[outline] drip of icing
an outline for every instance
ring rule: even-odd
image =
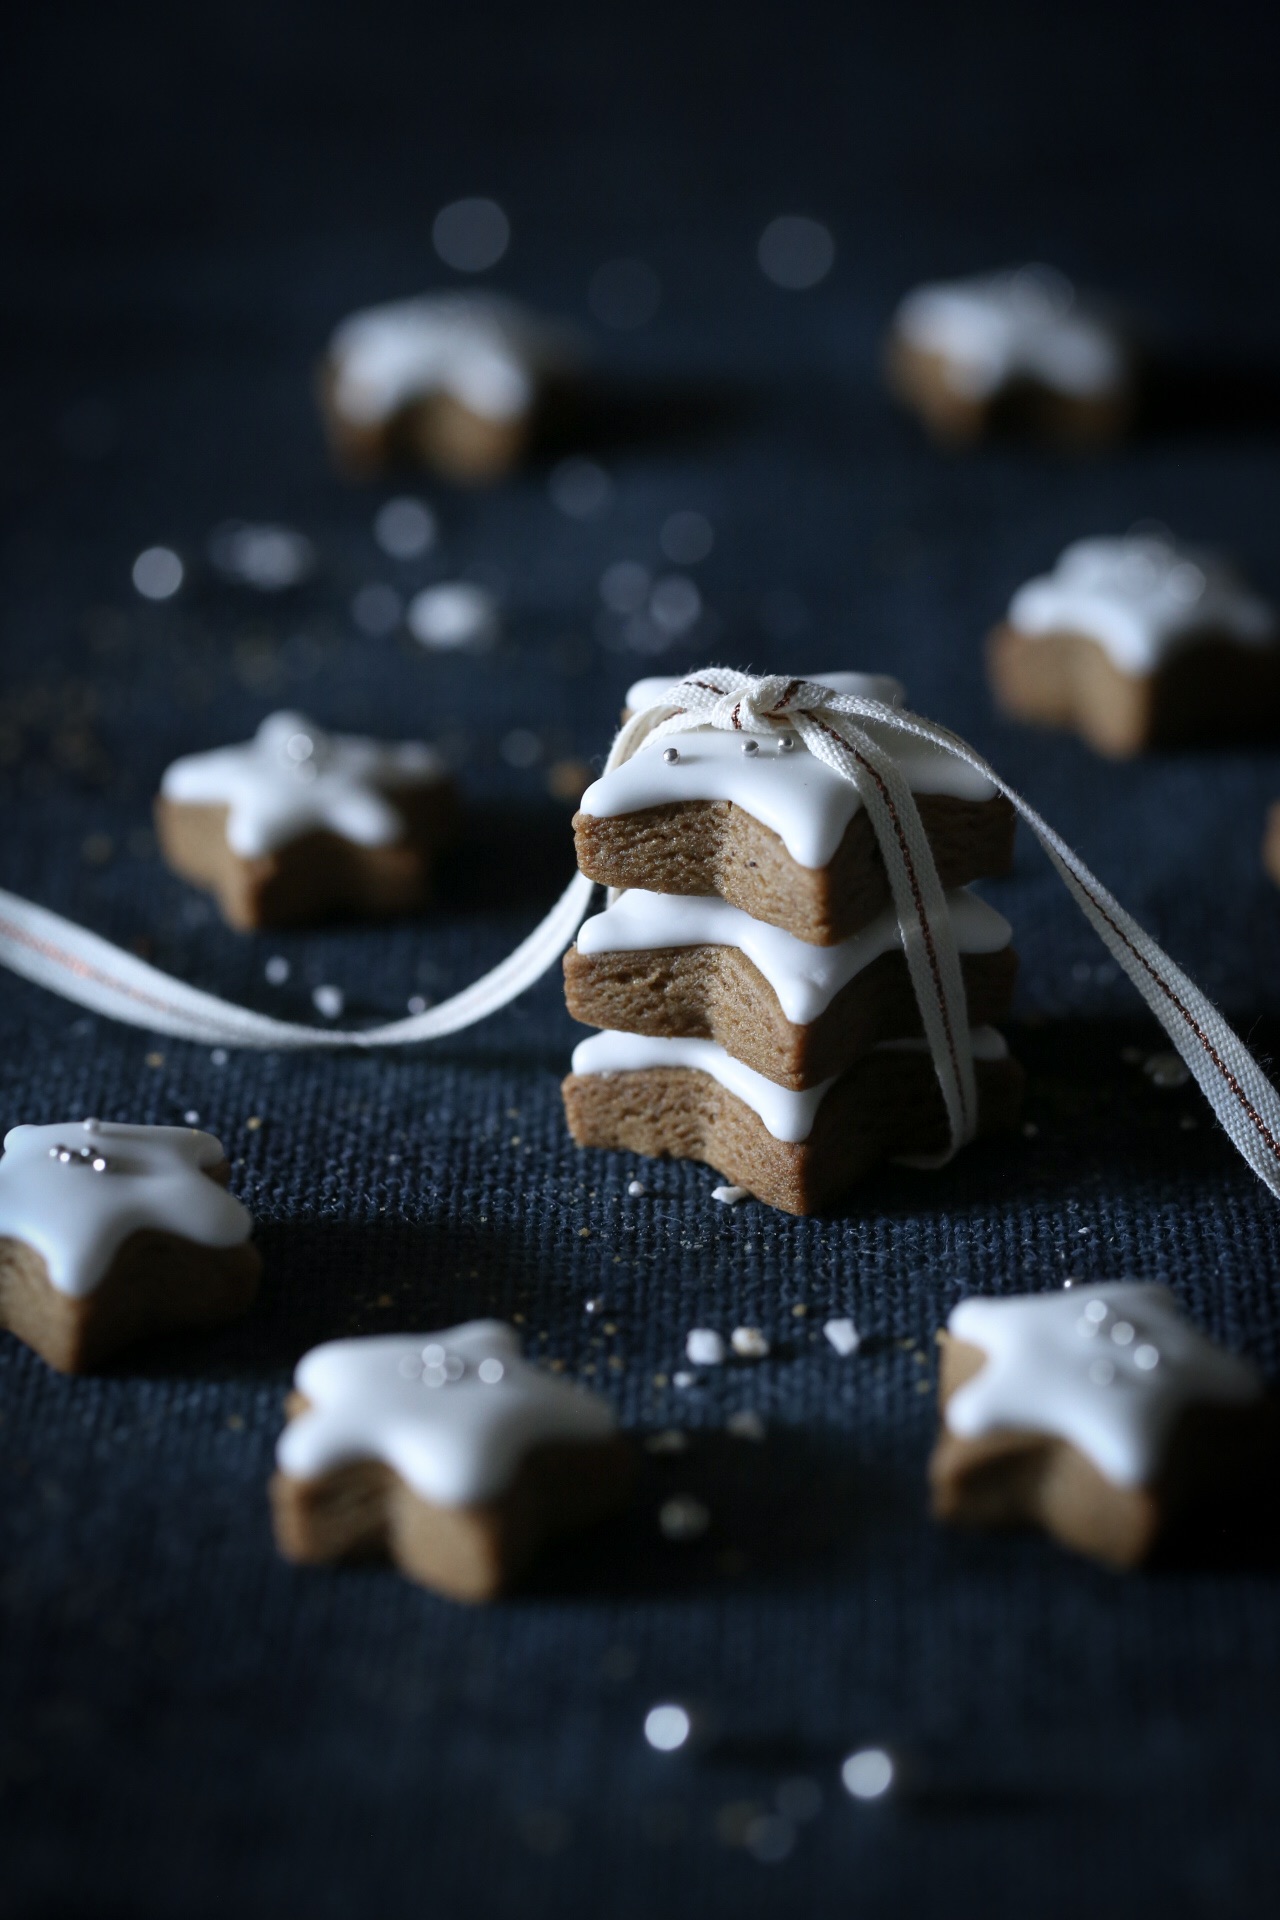
[[[588,919],[578,932],[577,949],[585,955],[707,945],[736,947],[752,961],[774,990],[786,1019],[801,1026],[813,1022],[826,1010],[837,993],[877,958],[900,947],[901,935],[895,911],[889,908],[867,927],[834,947],[818,947],[750,916],[718,897],[674,896],[636,889],[623,892],[605,911]],[[960,953],[993,953],[1008,946],[1013,931],[1001,913],[963,887],[947,895],[947,906]]]
[[[388,845],[404,835],[404,819],[384,792],[438,782],[444,778],[444,764],[436,752],[421,742],[385,743],[358,736],[327,734],[298,713],[280,712],[266,718],[250,742],[181,758],[168,767],[161,784],[164,797],[182,804],[225,805],[228,809],[226,837],[231,850],[246,859],[265,855],[313,830],[326,829],[362,846]]]
[[[43,1256],[51,1285],[68,1296],[85,1297],[103,1280],[121,1246],[136,1231],[155,1228],[210,1247],[227,1248],[243,1244],[252,1230],[252,1218],[243,1205],[205,1172],[225,1159],[221,1143],[212,1135],[194,1129],[89,1121],[13,1128],[5,1137],[0,1165],[0,1235],[21,1241]],[[86,1145],[108,1164],[101,1174],[77,1154]],[[52,1156],[57,1148],[70,1149],[69,1162]]]
[[[948,1401],[945,1417],[949,1431],[968,1440],[1011,1428],[1057,1435],[1086,1456],[1111,1483],[1126,1487],[1147,1486],[1159,1473],[1164,1448],[1181,1413],[1195,1404],[1246,1404],[1261,1396],[1261,1379],[1250,1362],[1219,1349],[1181,1316],[1171,1295],[1161,1286],[1125,1282],[1075,1287],[1045,1295],[964,1300],[952,1313],[948,1325],[953,1336],[984,1351],[987,1364]]]
[[[420,1496],[442,1506],[465,1506],[496,1498],[509,1487],[527,1453],[541,1443],[554,1441],[601,1442],[615,1431],[614,1413],[601,1397],[525,1363],[514,1330],[500,1321],[478,1320],[434,1333],[337,1340],[312,1349],[298,1364],[294,1385],[310,1404],[307,1410],[289,1422],[277,1443],[277,1463],[285,1475],[311,1481],[342,1467],[372,1459],[386,1463]]]
[[[776,833],[798,865],[812,869],[827,866],[862,802],[855,785],[809,753],[797,735],[786,736],[792,744],[784,751],[779,734],[759,737],[757,752],[744,754],[741,734],[704,726],[677,736],[675,761],[666,761],[671,742],[649,738],[632,757],[586,788],[579,811],[592,817],[613,818],[676,802],[730,802]],[[862,723],[870,737],[896,760],[913,792],[984,801],[994,797],[995,786],[943,749],[869,721]],[[809,677],[839,692],[870,693],[883,700],[886,686],[901,694],[899,684],[880,676],[829,674]],[[652,680],[638,682],[628,696],[628,703],[652,689],[664,692],[671,682]]]
[[[798,1144],[809,1138],[821,1102],[836,1081],[830,1078],[812,1089],[795,1091],[782,1087],[727,1053],[718,1043],[702,1039],[656,1037],[606,1030],[583,1040],[574,1050],[570,1068],[577,1075],[603,1075],[660,1068],[687,1068],[706,1073],[755,1112],[771,1136],[788,1144]],[[990,1028],[977,1028],[971,1033],[975,1060],[992,1060],[1005,1057],[1007,1050],[1001,1036]],[[923,1038],[883,1043],[873,1051],[927,1051],[927,1042]]]
[[[1063,393],[1087,398],[1109,394],[1122,388],[1128,376],[1128,356],[1117,330],[1080,300],[1070,282],[1050,268],[1028,267],[998,274],[924,286],[909,294],[898,309],[894,329],[914,348],[941,358],[949,385],[967,397],[984,400],[1015,378],[1030,378]]]
[[[335,375],[334,401],[340,412],[361,425],[385,421],[401,407],[432,392],[446,391],[474,414],[500,423],[521,418],[532,406],[539,377],[572,357],[568,335],[500,296],[450,293],[392,303],[354,313],[337,328],[329,348]]]
[[[1051,574],[1031,580],[1014,595],[1009,610],[1009,623],[1028,638],[1063,632],[1081,633],[1100,643],[1120,669],[1135,674],[1150,673],[1175,648],[1205,633],[1220,634],[1245,645],[1264,646],[1276,642],[1275,611],[1247,588],[1218,556],[1180,549],[1171,542],[1151,535],[1081,540],[1066,548]]]

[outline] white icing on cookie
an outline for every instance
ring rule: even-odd
[[[1206,634],[1220,635],[1250,647],[1276,643],[1275,611],[1242,583],[1230,567],[1216,555],[1182,549],[1156,536],[1085,539],[1068,546],[1050,574],[1031,580],[1014,595],[1007,618],[1019,633],[1032,638],[1062,632],[1080,633],[1098,642],[1122,671],[1138,675],[1153,672],[1174,649]]]
[[[181,804],[227,806],[226,839],[233,852],[247,859],[265,855],[309,832],[324,829],[365,847],[391,844],[403,837],[405,821],[387,793],[442,781],[445,769],[439,754],[422,742],[385,743],[358,736],[326,733],[300,714],[282,711],[266,718],[250,742],[181,758],[168,767],[161,784],[164,797]]]
[[[736,947],[750,959],[771,986],[788,1021],[802,1026],[816,1020],[848,982],[881,956],[900,947],[901,935],[896,913],[889,908],[864,929],[835,946],[819,947],[753,917],[718,897],[666,895],[635,888],[622,893],[605,911],[586,920],[578,932],[577,949],[587,955],[709,945]],[[999,912],[963,887],[948,894],[947,903],[959,952],[991,954],[1008,946],[1013,929]]]
[[[1030,1296],[967,1299],[952,1312],[948,1325],[953,1337],[982,1349],[988,1357],[983,1369],[953,1395],[945,1410],[946,1426],[957,1436],[968,1440],[1009,1429],[1057,1435],[1086,1456],[1110,1482],[1123,1487],[1146,1486],[1158,1475],[1165,1446],[1181,1413],[1195,1404],[1246,1404],[1261,1396],[1261,1379],[1252,1363],[1219,1349],[1182,1317],[1167,1289],[1140,1283],[1080,1284],[1066,1291]]]
[[[905,297],[895,317],[895,331],[914,349],[940,357],[948,382],[959,394],[983,401],[1016,378],[1032,379],[1063,394],[1084,398],[1102,397],[1122,390],[1129,376],[1129,357],[1119,331],[1081,300],[1068,280],[1050,268],[1031,266],[997,274],[923,286]]]
[[[0,1235],[21,1241],[43,1256],[51,1285],[68,1296],[83,1297],[96,1290],[127,1238],[140,1229],[162,1230],[209,1247],[230,1248],[245,1242],[253,1228],[246,1208],[205,1172],[224,1160],[223,1148],[214,1135],[188,1128],[135,1125],[91,1120],[14,1128],[5,1136],[0,1164]]]
[[[727,1053],[718,1043],[703,1039],[655,1037],[608,1030],[590,1036],[575,1048],[570,1065],[574,1075],[604,1075],[660,1068],[684,1068],[706,1073],[755,1112],[773,1138],[795,1145],[809,1138],[821,1102],[836,1082],[835,1077],[802,1092],[784,1088]],[[1004,1040],[993,1028],[972,1029],[974,1060],[996,1060],[1007,1056]],[[923,1038],[883,1043],[873,1051],[925,1051],[928,1045]]]
[[[570,363],[575,353],[569,333],[542,321],[513,302],[492,294],[442,293],[384,305],[351,314],[335,331],[328,349],[334,376],[333,400],[337,410],[358,425],[373,425],[386,420],[403,406],[437,391],[447,393],[474,414],[497,423],[518,420],[531,409],[541,377]]]
[[[579,811],[595,818],[612,818],[675,802],[731,802],[775,832],[797,864],[812,869],[827,866],[862,802],[855,786],[808,752],[797,735],[759,737],[757,751],[744,753],[741,734],[700,726],[674,739],[647,739],[633,756],[586,788]],[[896,761],[913,791],[983,802],[993,797],[996,789],[967,765],[942,749],[865,721],[866,732]],[[902,696],[899,684],[881,676],[827,674],[803,676],[839,691],[865,693],[888,702],[887,688]],[[650,680],[637,683],[628,694],[629,707],[652,705],[674,682]],[[674,748],[677,758],[668,762],[664,753]]]
[[[420,1497],[442,1506],[466,1506],[497,1498],[509,1487],[529,1450],[544,1442],[601,1442],[615,1431],[614,1413],[601,1397],[525,1363],[513,1328],[497,1320],[479,1320],[436,1332],[338,1340],[314,1348],[298,1363],[294,1385],[311,1405],[285,1427],[277,1446],[277,1465],[289,1477],[311,1481],[357,1461],[382,1460]]]

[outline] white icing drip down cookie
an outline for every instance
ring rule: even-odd
[[[579,802],[582,814],[609,819],[665,804],[692,801],[730,801],[777,834],[797,864],[813,869],[828,865],[862,802],[855,786],[808,752],[797,735],[760,736],[755,752],[744,752],[741,734],[701,726],[672,740],[648,739],[632,757],[589,786]],[[994,796],[995,787],[946,751],[866,722],[866,731],[897,762],[913,791],[985,802]],[[867,693],[887,703],[902,690],[885,676],[827,674],[802,676],[841,691]],[[627,697],[631,711],[655,703],[674,682],[654,679],[637,683]],[[673,744],[678,758],[669,763],[663,755]]]
[[[1251,1363],[1218,1348],[1182,1317],[1166,1288],[1141,1283],[1121,1282],[1076,1287],[1046,1295],[967,1299],[953,1311],[947,1324],[953,1337],[983,1350],[987,1363],[952,1396],[944,1412],[948,1429],[962,1439],[976,1439],[1005,1429],[1056,1435],[1078,1449],[1116,1486],[1147,1486],[1158,1473],[1165,1444],[1179,1416],[1194,1404],[1245,1404],[1261,1397],[1261,1379]]]
[[[1069,281],[1049,267],[1031,266],[986,276],[926,285],[909,294],[897,310],[894,329],[909,346],[942,360],[949,385],[969,399],[985,400],[1014,379],[1032,379],[1064,395],[1093,398],[1117,392],[1125,385],[1129,372],[1129,358],[1118,330],[1081,300]]]
[[[245,858],[261,857],[314,830],[328,830],[362,846],[394,844],[404,833],[403,817],[385,795],[401,788],[441,781],[445,771],[440,755],[422,742],[385,743],[358,736],[325,733],[299,713],[280,712],[266,718],[250,742],[181,758],[168,768],[162,779],[162,795],[179,804],[227,806],[226,839],[233,852]]]
[[[902,945],[896,911],[887,909],[864,929],[837,945],[819,948],[778,927],[755,919],[718,897],[666,895],[633,888],[621,894],[605,911],[586,920],[578,932],[577,948],[584,955],[707,945],[735,947],[751,960],[771,986],[788,1021],[801,1026],[818,1019],[841,989],[875,960]],[[959,953],[995,953],[1009,945],[1013,929],[1000,913],[968,889],[959,888],[947,895],[947,905]]]
[[[130,1234],[143,1229],[166,1231],[209,1247],[229,1248],[247,1241],[253,1225],[249,1211],[206,1172],[224,1160],[222,1144],[211,1134],[187,1128],[135,1125],[89,1120],[40,1126],[17,1126],[5,1136],[0,1164],[0,1236],[20,1240],[43,1256],[51,1285],[68,1296],[83,1297],[95,1290]]]
[[[606,1029],[577,1044],[570,1065],[575,1075],[603,1075],[659,1068],[689,1068],[705,1072],[754,1111],[773,1138],[795,1145],[809,1138],[822,1100],[836,1081],[831,1078],[812,1088],[797,1092],[781,1086],[735,1058],[716,1042],[695,1038],[647,1036]],[[1002,1037],[993,1028],[976,1028],[971,1035],[975,1061],[1004,1059],[1008,1052]],[[924,1051],[927,1044],[922,1038],[880,1043],[873,1051]]]
[[[1134,536],[1080,540],[1065,550],[1051,573],[1026,583],[1012,598],[1007,619],[1019,633],[1035,639],[1049,633],[1076,632],[1097,641],[1121,670],[1140,676],[1154,671],[1171,651],[1200,635],[1214,633],[1256,648],[1276,641],[1275,610],[1246,587],[1227,564],[1215,555],[1183,549],[1160,537]]]
[[[311,1404],[284,1429],[277,1447],[277,1465],[286,1476],[309,1481],[356,1462],[378,1460],[389,1466],[421,1497],[441,1506],[466,1506],[496,1498],[509,1487],[529,1450],[546,1441],[603,1441],[615,1431],[614,1413],[602,1398],[530,1365],[522,1358],[514,1329],[499,1320],[478,1320],[433,1333],[339,1340],[316,1347],[297,1365],[295,1387]]]
[[[472,413],[494,422],[518,419],[532,407],[539,379],[570,364],[576,356],[570,333],[543,322],[513,302],[496,295],[442,293],[391,303],[355,313],[342,322],[331,339],[329,354],[334,373],[334,405],[356,425],[375,425],[390,418],[399,408],[436,392],[446,392]]]

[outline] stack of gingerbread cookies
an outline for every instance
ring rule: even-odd
[[[604,912],[586,921],[564,963],[568,1005],[575,1018],[603,1029],[577,1047],[564,1091],[569,1126],[578,1145],[703,1160],[760,1200],[797,1215],[824,1211],[881,1158],[937,1156],[948,1144],[947,1115],[912,989],[882,857],[856,788],[809,753],[796,733],[744,737],[708,727],[647,743],[586,790],[574,824],[578,862],[584,874],[618,892]],[[1008,922],[968,889],[969,882],[1008,870],[1013,847],[1013,810],[988,782],[944,752],[886,731],[883,740],[912,788],[947,898],[967,994],[982,1133],[1014,1122],[1023,1078],[992,1023],[1007,1012],[1017,967]],[[899,701],[902,688],[879,675],[809,675],[836,690]],[[654,704],[668,683],[645,680],[627,696],[631,711]]]

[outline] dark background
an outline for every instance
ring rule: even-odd
[[[1262,587],[1280,593],[1277,506],[1274,37],[1239,8],[569,8],[231,5],[26,8],[4,67],[3,178],[1,881],[248,1005],[306,1019],[314,985],[341,984],[356,1020],[465,984],[529,929],[570,873],[569,809],[546,794],[546,760],[602,755],[636,660],[601,643],[596,581],[620,557],[656,566],[664,517],[694,507],[715,524],[703,630],[657,664],[883,668],[995,758],[1267,1054],[1280,1010],[1280,905],[1257,861],[1280,753],[1191,755],[1118,768],[995,722],[980,676],[980,638],[1017,584],[1073,537],[1151,517],[1235,551]],[[1032,1136],[974,1149],[941,1175],[884,1174],[835,1221],[713,1206],[710,1170],[573,1151],[557,1099],[574,1033],[552,977],[490,1024],[432,1047],[371,1060],[210,1054],[105,1023],[7,978],[0,1007],[0,1120],[179,1119],[190,1109],[225,1140],[268,1261],[261,1305],[225,1336],[138,1351],[102,1378],[69,1382],[1,1339],[0,1905],[22,1916],[557,1913],[1262,1913],[1276,1896],[1280,1616],[1269,1550],[1121,1580],[1033,1539],[944,1537],[923,1515],[935,1327],[964,1292],[1056,1285],[1066,1273],[1167,1279],[1203,1325],[1276,1370],[1278,1213],[1189,1089],[1161,1092],[1121,1050],[1163,1045],[1031,843],[992,897],[1013,919],[1025,964],[1012,1043],[1029,1068]],[[522,1314],[530,1348],[607,1387],[628,1426],[695,1428],[687,1455],[650,1461],[631,1514],[545,1562],[524,1596],[484,1612],[451,1607],[381,1570],[293,1572],[273,1555],[263,1494],[291,1365],[310,1343],[348,1331],[428,1328],[482,1313]],[[586,524],[557,512],[540,469],[482,495],[426,484],[445,538],[423,563],[388,562],[370,532],[386,487],[355,488],[327,468],[309,382],[328,329],[353,305],[452,282],[429,242],[436,209],[475,192],[506,207],[514,240],[490,281],[586,324],[590,275],[619,255],[648,261],[664,290],[651,325],[597,337],[603,362],[657,420],[605,450],[615,504]],[[151,793],[174,754],[239,738],[286,700],[327,723],[443,738],[458,760],[470,818],[435,912],[415,924],[243,939],[160,868],[147,833]],[[1181,371],[1162,419],[1131,450],[1091,463],[1008,449],[944,459],[883,398],[876,353],[892,303],[914,279],[1044,257],[1145,312]],[[353,624],[356,589],[460,575],[500,590],[506,635],[494,656],[443,658]],[[286,600],[219,585],[200,561],[210,529],[230,515],[284,520],[317,542],[317,579]],[[819,289],[783,293],[755,265],[759,231],[785,211],[826,220],[839,254]],[[683,1394],[666,1385],[691,1324],[763,1326],[775,1355]],[[825,1804],[777,1864],[732,1843],[796,1775],[818,1782]],[[840,1757],[868,1741],[896,1749],[901,1790],[868,1809],[839,1789]],[[706,1744],[664,1759],[641,1738],[646,1708],[669,1697],[702,1704]],[[188,585],[164,606],[132,593],[132,558],[155,541],[184,553]],[[714,1514],[703,1542],[668,1544],[654,1521],[666,1493],[693,1490]],[[865,1352],[840,1362],[817,1331],[837,1311],[865,1329]],[[544,761],[513,770],[497,747],[515,725],[539,734]],[[746,1406],[770,1424],[764,1446],[722,1433]]]

